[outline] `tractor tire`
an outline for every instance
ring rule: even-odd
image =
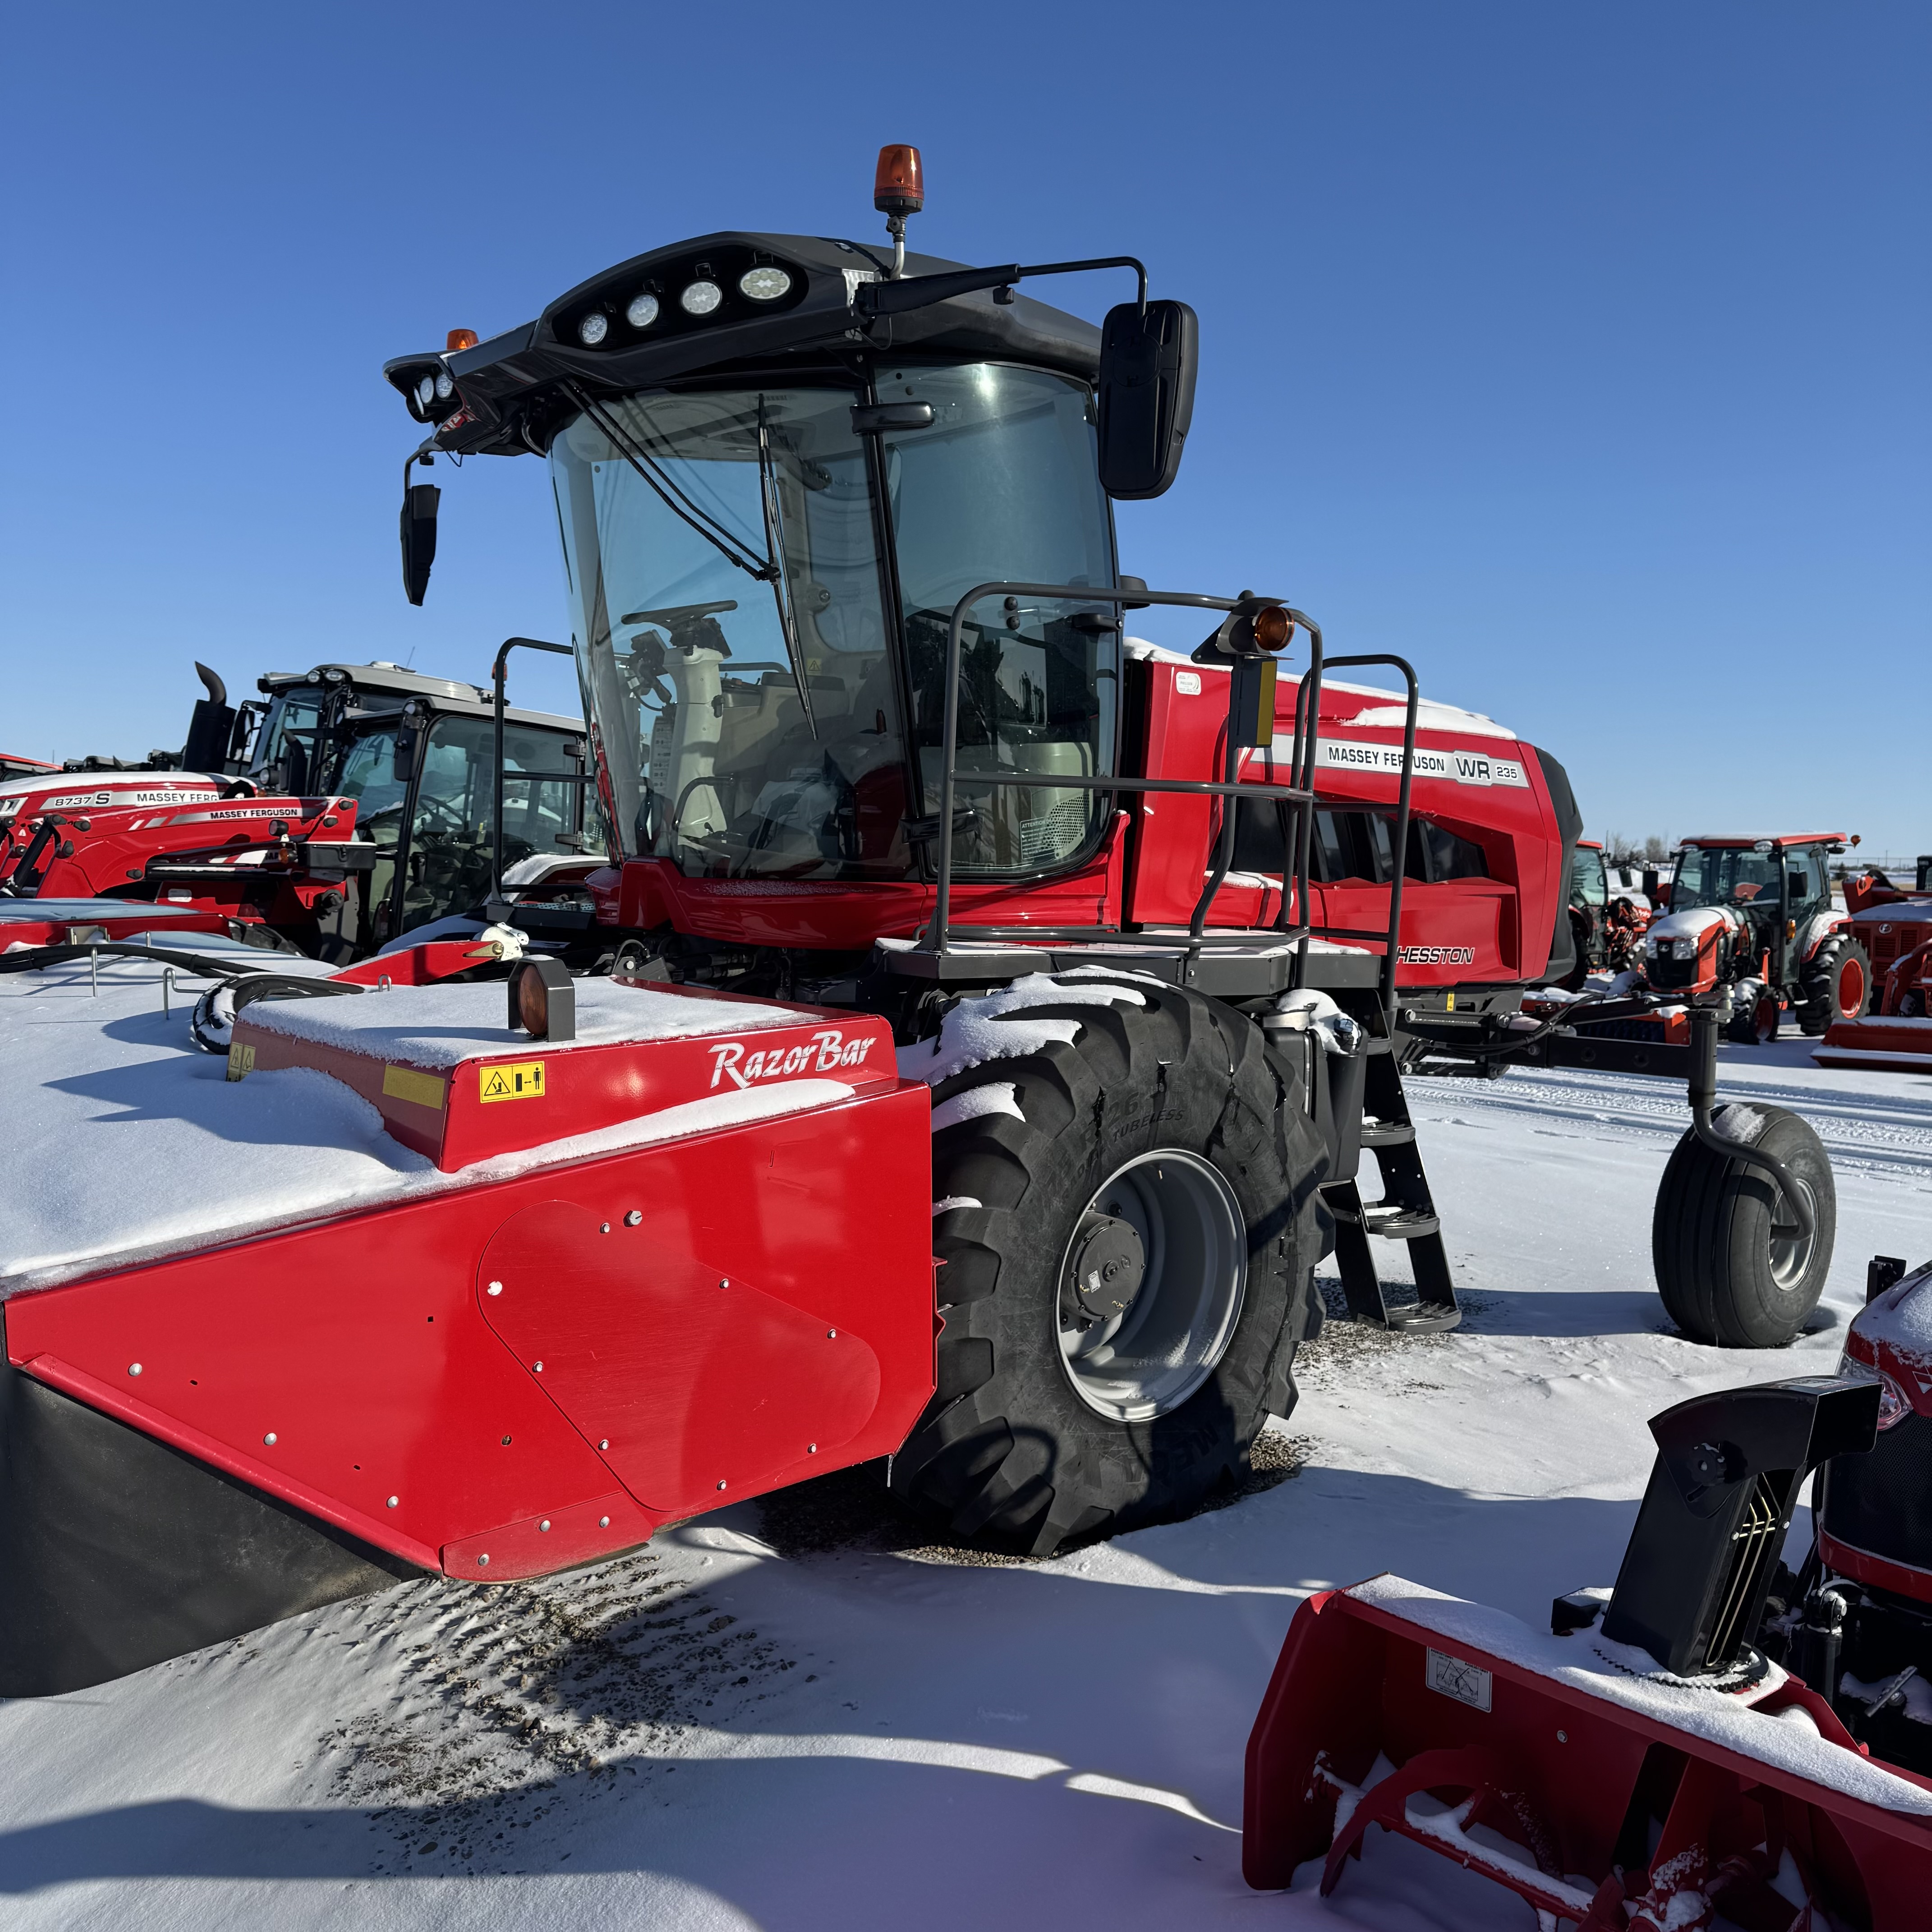
[[[1748,989],[1750,997],[1741,1000],[1734,998],[1732,1014],[1725,1027],[1726,1038],[1735,1043],[1751,1046],[1767,1044],[1776,1040],[1782,1012],[1778,998],[1760,982],[1754,982],[1754,990]]]
[[[1660,1294],[1672,1321],[1690,1339],[1710,1346],[1761,1348],[1783,1347],[1796,1338],[1819,1301],[1829,1268],[1835,1234],[1835,1192],[1830,1162],[1815,1132],[1804,1120],[1780,1108],[1754,1106],[1717,1108],[1712,1118],[1720,1132],[1744,1126],[1753,1114],[1762,1122],[1751,1143],[1778,1158],[1809,1194],[1815,1223],[1813,1237],[1773,1239],[1774,1207],[1782,1208],[1782,1196],[1766,1172],[1712,1149],[1687,1131],[1670,1156],[1658,1195],[1653,1219],[1653,1263]]]
[[[1859,940],[1841,932],[1827,938],[1802,970],[1800,982],[1804,1000],[1798,1011],[1802,1032],[1809,1036],[1822,1036],[1834,1021],[1861,1018],[1870,1000],[1874,980],[1869,956]]]
[[[935,1084],[933,1174],[940,1312],[934,1400],[890,1468],[894,1493],[945,1521],[955,1537],[1044,1556],[1063,1543],[1179,1516],[1246,1475],[1250,1446],[1270,1414],[1286,1417],[1297,1400],[1291,1370],[1297,1344],[1319,1323],[1311,1275],[1324,1247],[1325,1151],[1308,1119],[1298,1074],[1247,1018],[1198,995],[1141,978],[1100,979],[1131,990],[1122,1003],[1030,1005],[974,1021],[1073,1021],[1075,1036],[969,1066]],[[1092,994],[1096,976],[1056,980]]]

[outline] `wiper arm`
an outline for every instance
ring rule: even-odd
[[[778,494],[776,464],[772,456],[764,399],[760,397],[758,431],[758,466],[767,553],[773,566],[770,577],[781,631],[805,718],[815,741],[820,738],[796,628],[788,577],[782,562],[782,506]]]
[[[605,408],[573,382],[566,382],[564,389],[598,424],[623,458],[670,511],[716,548],[730,563],[756,580],[777,584],[783,574],[774,554],[760,560],[729,530],[691,500]],[[770,512],[766,515],[768,551],[770,545]]]

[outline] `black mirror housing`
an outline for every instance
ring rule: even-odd
[[[1097,398],[1100,476],[1108,496],[1126,500],[1148,499],[1163,494],[1176,478],[1192,416],[1198,358],[1198,320],[1191,307],[1178,301],[1123,304],[1109,311],[1103,323]]]
[[[408,602],[416,607],[423,603],[436,551],[437,512],[440,494],[438,487],[428,484],[406,486],[400,519],[400,539],[404,582]]]

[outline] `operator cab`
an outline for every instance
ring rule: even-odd
[[[489,693],[478,686],[377,664],[325,664],[304,674],[268,674],[258,681],[268,705],[248,776],[262,792],[342,796],[357,802],[357,839],[377,848],[359,896],[359,931],[339,937],[350,950],[363,950],[441,918],[482,906],[492,888],[490,846],[495,775],[494,725]],[[585,745],[582,725],[563,716],[511,708],[504,714],[504,866],[542,872],[547,859],[570,866],[602,854],[597,826],[586,823]]]
[[[1118,584],[1110,495],[1154,496],[1172,482],[1192,406],[1193,316],[1172,302],[1124,304],[1102,329],[1013,292],[1025,275],[1141,266],[1124,260],[979,270],[903,250],[904,217],[920,206],[915,151],[886,150],[874,197],[898,244],[890,254],[843,239],[721,232],[640,255],[568,291],[532,322],[485,343],[454,331],[446,352],[396,358],[384,372],[431,433],[412,458],[537,452],[548,459],[580,676],[609,783],[602,800],[614,859],[656,859],[692,878],[883,881],[932,876],[950,627],[957,602],[979,584],[1033,583],[1111,592]],[[958,766],[1040,774],[1042,784],[977,789],[954,814],[952,862],[961,871],[1016,878],[1067,868],[1096,848],[1110,814],[1103,793],[1049,782],[1112,773],[1120,725],[1120,619],[1114,602],[1007,596],[977,602],[965,622],[959,683]],[[433,550],[436,490],[406,482],[404,580],[420,602]]]

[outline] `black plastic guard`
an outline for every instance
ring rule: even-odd
[[[0,1698],[49,1695],[92,1686],[312,1608],[379,1589],[423,1573],[41,1384],[11,1366],[0,1347]]]

